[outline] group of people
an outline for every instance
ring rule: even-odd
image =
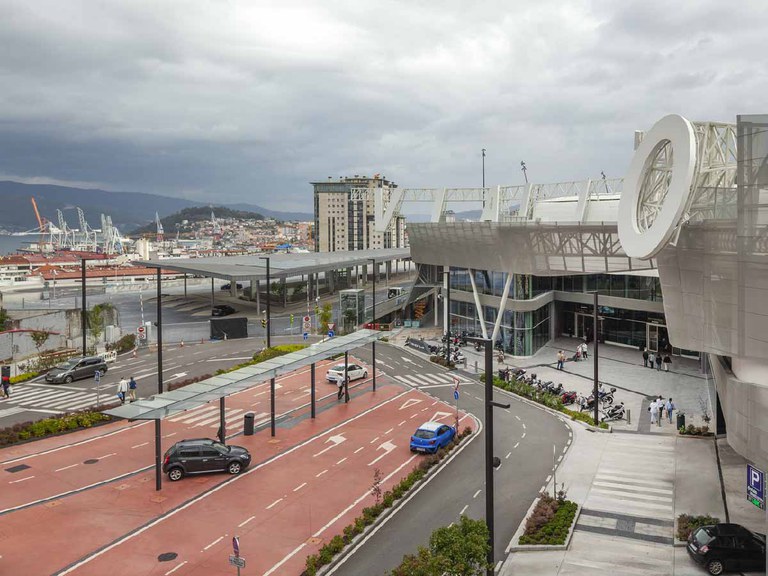
[[[587,359],[589,355],[587,342],[583,342],[577,346],[576,351],[573,358],[576,361],[583,359]],[[557,370],[564,370],[564,364],[567,358],[563,350],[559,350],[557,354]]]
[[[668,352],[662,353],[660,350],[658,353],[650,352],[644,348],[642,354],[645,367],[655,368],[660,372],[663,366],[665,372],[669,372],[669,368],[671,363],[671,359]]]
[[[657,398],[652,401],[649,407],[650,419],[651,424],[656,424],[660,427],[665,410],[669,423],[673,424],[673,413],[676,408],[671,397],[666,402],[660,394]]]
[[[136,396],[137,384],[134,378],[131,376],[130,380],[126,380],[123,376],[119,381],[117,391],[117,397],[121,400],[121,404],[125,404],[127,398],[131,402],[136,401],[137,397]]]

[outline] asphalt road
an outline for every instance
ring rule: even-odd
[[[405,554],[415,553],[418,546],[427,546],[431,532],[435,529],[458,521],[461,514],[477,519],[485,519],[484,432],[477,438],[426,486],[331,573],[339,576],[382,575],[397,566]],[[531,504],[541,490],[552,470],[553,444],[559,457],[569,439],[569,429],[562,421],[536,408],[518,401],[500,391],[495,392],[495,401],[512,404],[509,410],[495,408],[494,417],[495,455],[501,458],[502,465],[495,473],[495,557],[497,562],[505,557],[504,551]],[[443,400],[453,402],[453,386],[427,383],[424,375],[445,374],[444,370],[414,354],[393,346],[378,345],[377,360],[387,374],[407,380],[424,382],[419,388]],[[460,409],[469,411],[484,423],[483,386],[478,382],[460,385]],[[358,351],[357,355],[367,361],[369,352]],[[463,380],[469,380],[469,373],[459,374]]]

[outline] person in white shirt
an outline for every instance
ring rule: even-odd
[[[649,408],[650,412],[650,423],[653,424],[657,422],[658,418],[658,407],[657,400],[653,400],[651,403]]]
[[[126,395],[128,391],[128,384],[127,380],[123,377],[119,382],[117,390],[117,393],[121,400],[121,403],[124,404],[126,399]]]

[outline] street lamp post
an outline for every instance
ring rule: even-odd
[[[266,261],[266,273],[267,295],[267,300],[266,335],[267,348],[271,348],[271,300],[270,293],[271,289],[270,280],[270,257],[261,257],[259,258]],[[276,408],[275,385],[275,378],[270,378],[270,428],[272,437],[276,436]]]
[[[446,276],[446,295],[445,299],[446,321],[446,336],[447,340],[446,345],[446,361],[450,363],[451,342],[450,319],[450,266],[448,269],[441,272],[442,275]]]
[[[487,576],[493,576],[495,555],[494,551],[495,545],[494,526],[495,522],[494,509],[494,483],[493,472],[500,464],[500,460],[493,456],[494,428],[493,407],[507,409],[511,406],[493,401],[493,339],[468,338],[468,340],[484,344],[485,376],[484,380],[485,386],[485,420],[484,424],[485,444],[485,473],[486,495],[486,522],[489,533],[489,548],[487,556]]]
[[[594,349],[593,353],[594,357],[593,372],[593,386],[594,408],[594,425],[599,426],[599,417],[598,413],[599,401],[599,388],[598,349],[599,345],[598,324],[599,320],[598,315],[598,293],[596,290],[594,294],[593,317]]]
[[[82,257],[81,262],[81,301],[82,306],[81,311],[82,337],[82,353],[83,357],[87,356],[87,317],[86,294],[86,259]]]
[[[485,164],[486,150],[484,147],[482,150],[482,177],[483,199],[483,207],[485,207]]]
[[[370,258],[373,268],[373,293],[372,316],[372,321],[373,329],[376,330],[376,283],[377,275],[376,262],[375,258]],[[371,342],[372,350],[372,367],[373,379],[372,386],[374,392],[376,389],[376,342],[375,340]]]

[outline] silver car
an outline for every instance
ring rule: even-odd
[[[107,372],[107,365],[103,358],[97,356],[89,357],[72,358],[60,364],[49,370],[45,377],[45,381],[49,383],[70,383],[76,380],[94,377],[97,370],[103,375]]]

